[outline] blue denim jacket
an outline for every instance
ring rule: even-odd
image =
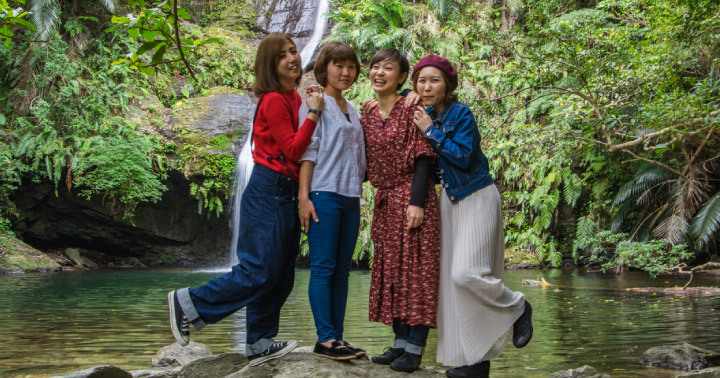
[[[458,101],[445,108],[438,117],[433,107],[426,108],[427,113],[434,119],[433,124],[427,128],[424,134],[440,157],[439,162],[439,171],[441,182],[449,198],[453,203],[457,203],[468,195],[493,183],[493,180],[489,173],[489,166],[487,158],[483,153],[480,146],[481,139],[476,121],[468,106]]]

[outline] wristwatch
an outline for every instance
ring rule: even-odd
[[[309,109],[308,112],[310,113],[314,113],[318,115],[318,118],[321,114],[321,111],[317,109]]]

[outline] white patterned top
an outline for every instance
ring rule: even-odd
[[[366,172],[366,162],[364,138],[363,130],[359,122],[359,114],[351,102],[347,101],[347,105],[350,121],[343,114],[334,98],[325,95],[324,108],[313,135],[310,144],[299,161],[313,161],[315,164],[310,189],[312,191],[324,191],[336,193],[348,197],[360,197],[362,193],[362,185]],[[306,119],[308,112],[308,105],[304,101],[299,110],[299,119]]]

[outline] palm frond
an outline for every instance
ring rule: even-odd
[[[613,204],[616,205],[623,203],[629,199],[638,197],[656,184],[664,181],[668,179],[671,173],[664,168],[650,164],[644,164],[639,170],[633,178],[621,187],[613,200]]]
[[[685,218],[678,212],[672,211],[670,215],[659,223],[653,230],[653,235],[659,239],[667,239],[671,245],[676,245],[681,244],[684,240],[688,230],[689,224]]]
[[[38,39],[44,40],[57,26],[60,14],[60,6],[57,0],[32,0],[30,4],[30,9],[32,13],[30,20],[35,26],[37,30]]]
[[[692,220],[690,226],[689,233],[693,240],[697,240],[702,244],[706,244],[711,238],[720,228],[720,192],[718,192],[708,200],[698,212]]]

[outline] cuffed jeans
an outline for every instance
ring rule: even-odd
[[[311,272],[308,291],[309,300],[313,314],[319,342],[325,342],[333,339],[342,341],[344,328],[344,319],[346,308],[348,288],[348,281],[352,258],[359,231],[360,215],[359,198],[340,195],[332,192],[315,191],[309,194],[319,220],[318,224],[311,219],[307,237],[311,260]]]
[[[295,261],[299,250],[300,224],[297,212],[297,201],[298,183],[286,176],[256,163],[242,198],[237,252],[239,263],[229,272],[210,281],[206,284],[194,289],[179,289],[177,293],[183,312],[196,329],[200,330],[207,324],[216,323],[246,306],[246,356],[264,352],[273,342],[272,338],[278,334],[280,309],[293,288]]]
[[[393,331],[395,334],[395,341],[394,348],[403,348],[406,352],[418,355],[422,355],[423,349],[426,345],[427,339],[429,332],[429,327],[425,325],[413,325],[403,324],[399,318],[393,318]]]

